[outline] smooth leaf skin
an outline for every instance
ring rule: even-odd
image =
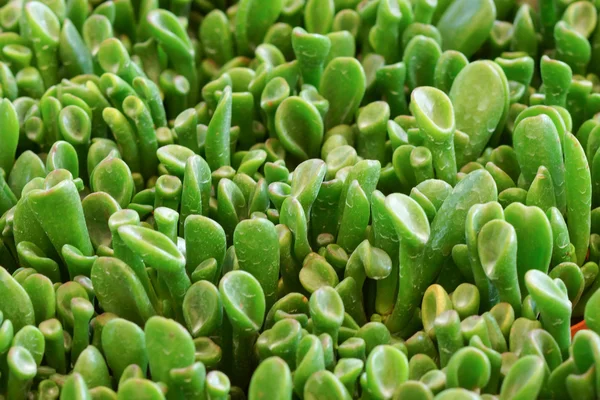
[[[291,186],[291,195],[297,198],[302,205],[306,216],[310,216],[311,207],[318,195],[327,170],[327,166],[322,160],[312,159],[301,163],[295,168]]]
[[[571,261],[570,247],[571,248],[570,240],[567,225],[561,213],[555,206],[547,210],[546,214],[550,222],[553,238],[553,244],[551,265],[555,266],[563,262]]]
[[[308,228],[305,215],[301,204],[295,197],[289,196],[283,202],[280,212],[280,223],[287,226],[293,234],[293,249],[295,257],[299,260],[303,260],[312,251],[308,239]]]
[[[90,182],[92,189],[96,192],[103,192],[107,193],[116,200],[121,208],[126,208],[130,202],[135,190],[133,178],[130,170],[128,166],[122,159],[114,157],[110,158],[107,157],[96,166],[92,172]]]
[[[191,282],[185,271],[185,258],[176,245],[165,235],[161,233],[145,227],[132,225],[124,225],[118,228],[119,236],[132,251],[142,258],[145,264],[158,270],[165,278],[165,283],[173,299],[176,312],[180,318],[181,307],[186,291],[190,287]]]
[[[422,315],[421,319],[422,319],[424,331],[432,337],[435,335],[434,327],[434,322],[439,315],[453,308],[453,305],[447,293],[441,285],[433,284],[424,293],[421,309]]]
[[[436,390],[444,390],[437,394],[434,398],[434,400],[478,400],[482,398],[479,395],[471,391],[461,388],[457,388],[443,389],[442,381],[442,375],[438,376],[436,375],[432,375],[431,379],[439,378],[439,381],[434,381],[429,384],[434,385],[441,385],[441,387],[436,387]]]
[[[23,267],[32,268],[42,275],[46,276],[53,282],[59,282],[61,279],[60,275],[61,271],[57,262],[47,257],[39,247],[32,243],[27,241],[22,241],[17,244],[17,253],[20,262]]]
[[[376,81],[378,86],[385,96],[385,98],[390,107],[390,114],[393,118],[406,113],[406,100],[404,94],[400,89],[404,87],[406,76],[406,68],[403,62],[398,63],[382,67],[376,72]]]
[[[28,295],[33,307],[35,315],[35,322],[38,324],[54,317],[56,312],[56,304],[54,288],[50,279],[42,274],[32,274],[25,279],[25,281],[21,282],[21,285]]]
[[[130,267],[119,259],[106,257],[99,257],[94,263],[91,272],[91,277],[97,299],[105,312],[111,312],[121,317],[134,322],[141,326],[151,317],[155,315],[156,313],[139,279]]]
[[[19,346],[12,346],[8,352],[6,358],[6,362],[8,365],[8,380],[6,393],[8,397],[15,398],[23,398],[23,394],[26,392],[31,380],[36,374],[37,367],[34,359],[30,353],[26,348]]]
[[[540,329],[530,331],[523,345],[521,354],[522,356],[531,355],[535,355],[544,360],[547,371],[551,372],[558,368],[562,362],[562,356],[558,345],[552,336],[547,331]]]
[[[517,234],[512,225],[505,221],[501,220],[492,220],[485,224],[482,228],[478,236],[477,246],[479,257],[483,270],[488,278],[497,289],[499,294],[499,301],[510,303],[517,316],[520,315],[521,303],[521,295],[518,272],[517,255],[518,255]]]
[[[61,29],[59,45],[59,52],[62,63],[67,66],[69,76],[74,76],[82,74],[89,74],[93,73],[93,61],[90,53],[84,42],[82,37],[74,25],[70,20],[65,20]]]
[[[588,398],[593,398],[595,394],[595,385],[596,373],[595,368],[592,367],[582,374],[577,375],[573,374],[569,375],[566,380],[566,386],[570,396],[574,398],[575,397]]]
[[[35,322],[35,312],[31,301],[25,290],[21,286],[5,269],[0,267],[0,310],[6,319],[10,320],[16,332],[26,325],[33,325]]]
[[[42,333],[34,326],[29,325],[24,327],[16,333],[12,341],[12,347],[16,346],[21,347],[27,350],[33,358],[36,365],[39,369],[44,354],[45,346],[45,339]]]
[[[242,54],[248,54],[258,46],[262,42],[269,28],[278,18],[284,5],[283,0],[270,0],[266,3],[255,0],[243,0],[238,7],[235,20],[235,28],[234,32],[238,50]]]
[[[591,179],[589,166],[586,162],[585,152],[578,140],[571,133],[566,132],[563,146],[565,159],[565,187],[567,206],[567,212],[566,216],[568,221],[569,237],[575,248],[578,264],[582,265],[585,259],[589,243],[591,219],[591,203],[592,199],[591,186]]]
[[[206,15],[199,29],[199,35],[205,54],[216,62],[217,64],[222,65],[234,57],[233,40],[231,31],[229,27],[229,21],[225,13],[221,10],[215,9]]]
[[[596,364],[599,356],[600,342],[597,334],[590,330],[581,330],[575,334],[571,348],[571,359],[573,362],[574,366],[573,370],[586,371],[591,367]]]
[[[212,399],[226,399],[231,388],[231,384],[229,378],[223,373],[219,371],[212,371],[207,374],[206,381],[206,392],[207,398]]]
[[[243,193],[237,185],[232,181],[226,178],[220,180],[217,189],[217,220],[222,227],[227,237],[227,242],[231,243],[233,239],[233,234],[238,223],[247,216],[247,204]]]
[[[408,228],[401,231],[396,228],[400,237],[409,239],[413,245],[420,243],[425,245],[421,257],[421,261],[427,268],[413,268],[414,279],[400,279],[399,295],[394,311],[386,321],[386,325],[392,332],[396,332],[408,323],[421,299],[422,294],[438,274],[441,269],[443,261],[451,255],[452,248],[464,239],[465,222],[467,213],[471,206],[496,200],[497,194],[495,182],[489,173],[484,170],[478,170],[469,174],[456,185],[454,189],[441,206],[429,229],[425,231],[421,230],[416,234],[407,234]],[[407,262],[412,265],[408,254],[403,255],[401,250],[400,255],[400,266]],[[426,221],[426,217],[423,213],[421,221]]]
[[[125,114],[132,120],[136,127],[141,155],[141,171],[145,179],[148,178],[154,174],[158,164],[156,155],[158,146],[157,138],[154,129],[154,125],[160,123],[153,120],[152,112],[157,113],[152,107],[158,108],[153,104],[152,99],[147,99],[148,107],[144,104],[143,100],[135,97],[129,96],[123,102],[122,107]],[[135,77],[133,81],[134,87],[137,82]]]
[[[379,161],[375,160],[363,160],[356,163],[348,172],[344,181],[344,185],[340,194],[338,206],[338,218],[341,218],[346,206],[346,199],[349,192],[349,188],[353,183],[355,179],[369,200],[370,201],[373,192],[376,188],[381,174],[381,165]]]
[[[232,95],[231,86],[225,88],[211,119],[206,133],[205,146],[206,161],[211,169],[213,171],[221,167],[230,165],[230,134],[232,110]]]
[[[159,42],[169,58],[173,63],[175,70],[185,77],[193,90],[191,90],[187,100],[192,104],[196,104],[197,84],[197,77],[194,60],[195,52],[190,39],[186,33],[184,28],[175,15],[166,10],[157,9],[149,12],[146,18],[151,36]]]
[[[139,377],[133,377],[123,382],[119,385],[119,389],[117,395],[117,400],[124,400],[138,396],[144,396],[143,398],[150,400],[164,400],[165,398],[160,386],[155,382]]]
[[[585,278],[582,267],[581,269],[576,263],[570,262],[565,262],[558,265],[550,271],[549,276],[554,279],[558,278],[563,281],[567,289],[568,297],[574,308],[581,297],[585,288]]]
[[[90,144],[92,124],[91,120],[92,116],[91,111],[83,101],[80,105],[69,105],[62,109],[58,116],[58,126],[60,133],[64,140],[73,146],[78,154],[79,167],[82,176],[87,176],[85,157]],[[79,174],[74,174],[74,177],[79,177]]]
[[[196,128],[197,124],[197,114],[195,110],[191,108],[181,112],[174,121],[174,130],[177,134],[179,143],[186,148],[191,150],[195,153],[200,152],[199,148]]]
[[[431,390],[428,386],[421,382],[412,380],[406,382],[399,386],[399,387],[393,398],[394,400],[398,400],[406,398],[416,399],[423,400],[434,400],[433,394]]]
[[[318,156],[323,136],[323,123],[320,115],[317,109],[310,103],[300,97],[293,96],[285,99],[277,109],[275,117],[275,128],[279,139],[283,145],[286,151],[303,161]]]
[[[435,69],[434,78],[435,87],[448,94],[456,77],[461,70],[468,64],[468,60],[463,53],[453,50],[445,50],[438,59]]]
[[[344,274],[344,278],[352,278],[358,287],[363,287],[366,279],[369,278],[378,281],[386,278],[390,275],[392,268],[392,261],[385,251],[381,249],[372,246],[368,240],[364,240],[356,249],[348,260]]]
[[[208,259],[213,258],[216,260],[219,267],[221,266],[225,257],[227,243],[225,233],[222,227],[215,221],[207,217],[199,215],[190,215],[185,222],[186,262],[186,269],[188,274],[194,271],[198,265]]]
[[[398,2],[390,1],[383,1],[377,9],[377,15],[375,20],[375,24],[370,30],[368,36],[368,40],[374,51],[384,57],[388,64],[398,61],[400,53],[400,36],[404,27],[402,19],[403,15]]]
[[[313,400],[334,398],[338,399],[349,400],[352,398],[345,387],[333,373],[325,370],[326,371],[319,371],[314,373],[307,381],[304,388],[304,399]]]
[[[28,182],[29,181],[37,177],[44,178],[47,174],[44,164],[40,158],[36,154],[29,150],[27,150],[19,155],[14,164],[10,175],[5,179],[10,189],[17,199],[21,198],[23,190]]]
[[[73,372],[78,373],[81,375],[89,388],[94,388],[100,386],[110,387],[111,383],[110,377],[107,365],[101,352],[94,346],[90,345],[82,352],[77,359],[77,361],[73,367]]]
[[[570,322],[572,305],[568,298],[565,285],[560,279],[552,280],[552,278],[540,271],[534,270],[529,270],[525,277],[525,282],[530,293],[537,306],[540,311],[541,319],[543,326],[554,338],[557,342],[564,357],[568,355],[571,338],[570,333]]]
[[[50,380],[43,380],[38,386],[38,391],[40,395],[40,397],[45,396],[48,398],[52,398],[54,399],[58,398],[60,391],[58,385],[54,382]]]
[[[454,353],[464,346],[464,340],[461,332],[460,319],[458,313],[454,310],[448,310],[438,315],[434,321],[434,330],[437,341],[440,354],[440,362],[442,367],[446,366]]]
[[[451,101],[445,93],[432,87],[420,87],[411,92],[411,103],[410,107],[418,126],[424,133],[433,156],[433,162],[437,178],[446,181],[451,185],[455,185],[456,175],[456,162],[453,137],[455,126],[454,110]]]
[[[385,203],[386,207],[400,238],[400,242],[404,243],[413,248],[423,247],[428,240],[430,235],[430,227],[426,216],[417,202],[405,195],[399,194],[392,194],[386,198]]]
[[[267,126],[270,136],[272,136],[276,133],[275,128],[275,118],[277,109],[284,100],[290,96],[290,87],[287,81],[282,77],[275,77],[266,83],[260,96],[260,107],[265,112],[267,120]]]
[[[301,341],[298,347],[296,355],[296,363],[297,367],[293,376],[293,384],[296,395],[301,396],[304,392],[305,384],[313,373],[320,371],[325,370],[325,364],[322,345],[320,340],[315,335],[306,335]]]
[[[390,273],[387,278],[377,281],[377,286],[375,306],[377,312],[381,314],[386,314],[390,313],[394,305],[399,276],[398,271],[399,265],[399,239],[395,231],[392,221],[385,208],[385,197],[380,191],[374,191],[371,200],[371,206],[373,241],[374,245],[387,253],[391,259],[392,264]]]
[[[539,4],[517,4],[512,0],[131,0],[11,1],[0,6],[0,98],[0,166],[0,398],[15,399],[268,399],[425,399],[592,398],[600,392],[600,319],[599,315],[600,207],[600,129],[599,31],[596,5],[585,1],[541,0]],[[589,328],[570,339],[570,328],[583,317]]]
[[[435,79],[435,67],[442,52],[438,43],[432,38],[421,35],[417,35],[410,40],[404,52],[403,61],[407,69],[407,80],[409,88],[415,89],[421,86],[430,86],[434,85]]]
[[[478,50],[490,33],[496,16],[496,7],[493,1],[487,0],[462,0],[458,2],[454,2],[445,10],[437,24],[437,27],[440,32],[441,36],[445,38],[443,42],[444,50],[457,50],[462,52],[468,59]]]
[[[0,103],[0,120],[4,128],[0,134],[0,140],[2,144],[0,151],[0,167],[8,176],[12,170],[15,159],[19,137],[19,125],[18,116],[13,105],[9,99],[3,99]]]
[[[513,37],[511,41],[510,50],[515,52],[520,51],[527,54],[532,57],[537,57],[538,49],[538,45],[536,35],[536,29],[534,23],[533,9],[528,5],[522,5],[518,10],[515,16],[514,23],[513,22],[514,30]]]
[[[589,5],[583,2],[577,2],[568,6],[565,11],[562,18],[564,20],[582,35],[588,39],[592,33],[597,21],[597,15],[591,12]]]
[[[120,236],[118,229],[124,225],[140,225],[140,216],[136,211],[127,209],[116,212],[109,217],[108,225],[112,235],[112,245],[114,256],[119,259],[125,262],[136,276],[142,285],[154,307],[158,309],[158,302],[154,290],[151,286],[150,280],[146,271],[144,263],[140,256],[133,251],[128,247]],[[152,197],[152,204],[154,200]]]
[[[593,331],[597,333],[600,331],[600,315],[598,315],[598,306],[600,302],[600,292],[596,291],[589,299],[586,304],[584,314],[584,318],[587,326]]]
[[[308,298],[301,294],[296,292],[292,292],[279,299],[271,308],[265,318],[265,322],[264,324],[265,330],[270,329],[277,321],[276,316],[278,310],[289,314],[303,314],[308,315],[309,311],[308,304]]]
[[[66,179],[54,184],[51,180],[47,180],[48,189],[42,190],[36,190],[29,193],[28,202],[35,216],[57,250],[59,252],[66,243],[72,245],[80,250],[83,254],[88,256],[94,253],[87,229],[78,191],[72,180]],[[60,212],[47,212],[51,210],[60,210]],[[55,170],[57,174],[65,170]]]
[[[360,156],[366,159],[373,159],[385,163],[385,147],[387,127],[390,115],[390,108],[388,104],[382,101],[378,101],[369,104],[361,109],[357,118],[357,126],[359,133],[357,140],[357,151]]]
[[[437,365],[428,355],[424,354],[415,354],[409,362],[409,380],[415,380],[419,379],[429,371],[437,369]]]
[[[258,368],[254,371],[248,391],[248,400],[254,400],[267,399],[282,400],[291,399],[293,391],[292,376],[289,366],[280,357],[270,357],[259,364]]]
[[[344,305],[340,296],[336,290],[331,287],[324,286],[311,294],[309,304],[310,314],[313,324],[313,333],[317,335],[324,333],[329,334],[336,344],[337,343],[338,331],[342,325],[344,318]]]
[[[127,367],[132,364],[139,366],[142,372],[145,373],[148,365],[148,357],[146,349],[145,336],[144,331],[138,326],[131,322],[121,318],[116,318],[108,322],[103,328],[101,336],[103,354],[106,358],[108,364],[116,379],[119,380]]]
[[[119,234],[126,244],[135,252],[139,254],[146,263],[167,273],[172,272],[179,272],[184,268],[185,262],[184,257],[174,243],[161,233],[145,227],[132,225],[125,225],[118,228]]]
[[[225,311],[234,328],[240,331],[253,332],[259,331],[263,323],[265,314],[265,297],[259,282],[256,278],[246,271],[236,270],[227,273],[221,280],[219,284],[219,290]]]
[[[570,66],[574,73],[579,74],[585,70],[591,58],[591,46],[585,36],[569,25],[564,21],[559,21],[554,27],[554,37],[556,45],[557,54],[557,58]],[[572,52],[573,48],[577,51]]]
[[[547,273],[552,255],[553,240],[551,227],[547,217],[542,210],[536,207],[528,207],[518,203],[514,203],[505,208],[505,215],[506,221],[512,225],[515,229],[517,236],[518,247],[517,252],[517,269],[519,280],[519,287],[523,297],[527,294],[527,289],[525,285],[524,278],[527,271],[534,269]]]
[[[3,214],[14,206],[15,206],[17,202],[17,198],[14,194],[9,186],[6,181],[3,174],[0,174],[0,212]]]
[[[71,346],[71,358],[73,363],[79,360],[80,355],[84,353],[89,344],[89,324],[94,312],[93,304],[86,298],[80,297],[73,297],[70,302],[70,311],[73,316],[73,332]],[[81,365],[97,364],[95,355],[86,355],[90,359],[84,362],[83,360]],[[98,381],[105,381],[104,377],[99,377]],[[87,379],[87,375],[83,377]]]
[[[161,317],[155,316],[148,320],[144,328],[146,347],[150,369],[153,379],[163,382],[168,383],[170,379],[169,375],[169,371],[174,368],[181,368],[189,366],[194,363],[194,353],[195,347],[192,338],[186,329],[175,321]]]
[[[317,87],[320,82],[325,60],[331,49],[331,41],[328,36],[317,33],[309,33],[300,27],[295,27],[292,32],[292,46],[301,70],[303,83]],[[306,27],[310,30],[310,27]]]
[[[180,224],[180,231],[182,226],[185,232],[185,223],[189,215],[197,214],[206,216],[209,212],[210,202],[211,178],[210,169],[206,161],[201,157],[196,155],[187,159],[184,169],[184,173],[180,215],[181,213]]]
[[[58,49],[60,34],[60,23],[58,19],[51,9],[43,3],[37,3],[24,6],[23,13],[27,23],[28,35],[37,39],[33,43],[33,48],[37,61],[40,65],[44,65],[44,69],[41,71],[45,86],[50,87],[58,81]]]
[[[471,63],[461,70],[456,77],[449,92],[449,97],[453,104],[456,121],[456,129],[467,134],[470,138],[465,147],[456,145],[456,163],[459,168],[471,161],[475,161],[481,153],[496,129],[502,129],[508,108],[508,84],[505,76],[501,69],[491,62],[483,60]]]
[[[536,398],[540,392],[544,381],[544,363],[538,356],[526,356],[521,358],[515,363],[511,367],[502,384],[500,395],[500,400],[517,399],[527,399]]]
[[[548,170],[553,180],[557,207],[562,213],[565,209],[566,202],[565,183],[565,167],[563,159],[563,152],[555,124],[552,121],[547,115],[542,114],[524,119],[515,127],[513,135],[514,148],[520,165],[523,176],[527,182],[532,182],[540,165],[544,165]],[[535,154],[532,153],[533,150],[531,146],[535,146]]]
[[[46,363],[60,373],[67,373],[67,362],[64,349],[65,347],[65,338],[61,323],[55,318],[44,321],[39,326],[40,332],[44,335],[45,341],[45,355]],[[6,323],[4,323],[1,330],[5,330]],[[13,324],[9,324],[11,330]]]
[[[334,13],[336,9],[334,0],[329,0],[322,2],[315,0],[310,0],[305,7],[305,14],[304,19],[308,32],[314,33],[325,34],[329,33],[334,17]]]
[[[290,318],[285,318],[280,320],[270,329],[265,330],[259,337],[256,342],[256,350],[259,360],[266,360],[273,356],[279,357],[291,368],[295,368],[296,364],[296,354],[298,346],[302,337],[302,327],[301,323],[294,319]],[[294,314],[297,315],[304,315],[302,314]]]
[[[565,106],[566,104],[568,90],[572,79],[572,72],[570,66],[561,61],[552,59],[545,55],[541,57],[540,66],[540,71],[545,87],[545,101],[547,105],[552,105]]]
[[[470,346],[459,350],[450,359],[446,369],[447,381],[447,387],[451,388],[460,387],[474,391],[485,386],[488,382],[490,378],[491,370],[490,362],[485,353],[475,347]]]
[[[81,201],[86,223],[92,244],[96,249],[102,245],[107,246],[111,246],[112,237],[109,225],[109,221],[110,217],[121,209],[117,201],[107,193],[103,192],[97,192],[87,196]],[[63,247],[63,254],[65,252]]]
[[[349,187],[345,201],[345,205],[341,219],[338,234],[337,243],[348,252],[352,252],[364,238],[370,216],[370,207],[369,200],[366,194],[360,186],[358,181],[354,180]]]
[[[366,381],[368,390],[375,396],[382,398],[391,398],[396,390],[404,381],[408,380],[408,361],[406,355],[399,350],[389,345],[381,345],[375,347],[370,353],[365,365],[366,373]]]
[[[469,209],[465,226],[465,232],[469,262],[470,264],[474,281],[478,288],[481,296],[481,302],[484,308],[488,308],[495,303],[498,295],[496,287],[490,283],[480,260],[478,248],[478,237],[481,230],[486,223],[492,220],[500,219],[504,219],[503,211],[501,205],[496,202],[489,202],[487,203],[474,205]]]
[[[61,394],[60,399],[63,400],[77,399],[78,400],[90,400],[92,399],[87,386],[84,379],[82,375],[78,373],[73,373],[68,376],[64,383],[62,388],[60,392]]]
[[[345,386],[349,393],[353,393],[360,375],[362,373],[364,366],[364,361],[359,358],[350,358],[341,358],[336,365],[334,369],[334,373],[338,378]],[[346,344],[350,339],[345,342]]]
[[[558,110],[564,110],[564,108],[557,106],[552,106],[552,107],[540,105],[536,105],[525,109],[521,114],[520,112],[515,120],[513,130],[523,120],[528,117],[542,115],[547,115],[553,122],[558,133],[561,144],[564,140],[565,132],[573,128],[566,125],[572,123],[571,118],[569,114],[565,114]]]
[[[536,206],[540,208],[544,211],[548,211],[549,208],[557,206],[552,178],[547,168],[543,166],[540,166],[536,175],[527,192],[526,205],[531,206]]]
[[[520,317],[515,320],[510,328],[509,338],[508,339],[510,352],[519,355],[528,336],[529,332],[542,328],[541,321],[529,319],[524,317]]]
[[[188,330],[193,337],[208,336],[221,326],[223,315],[223,308],[220,295],[218,290],[213,284],[208,281],[199,281],[190,287],[186,293],[183,303],[183,313]]]
[[[366,90],[366,77],[362,66],[355,58],[339,57],[330,62],[325,69],[321,78],[321,82],[319,88],[319,93],[329,102],[330,107],[324,121],[325,128],[329,129],[337,125],[349,123],[357,110],[362,100]]]
[[[113,140],[100,138],[93,138],[90,146],[88,150],[87,159],[87,169],[89,174],[91,175],[91,173],[95,167],[97,165],[108,156],[112,154],[116,157],[121,157],[118,146]],[[47,161],[48,164],[48,158]]]
[[[206,376],[206,368],[202,362],[198,361],[187,367],[174,369],[170,371],[171,384],[170,387],[175,396],[181,396],[187,398],[198,398],[205,392]]]
[[[364,340],[365,344],[365,350],[367,355],[370,354],[375,347],[381,345],[386,345],[391,343],[391,335],[389,331],[383,323],[379,322],[368,322],[360,327],[356,333],[356,337]]]
[[[385,200],[385,207],[400,240],[399,276],[404,278],[399,281],[399,292],[406,296],[413,295],[415,303],[420,301],[420,297],[415,291],[415,287],[407,284],[417,272],[415,264],[425,244],[430,238],[430,227],[425,213],[416,201],[409,197],[401,194],[391,194]],[[398,296],[393,312],[385,325],[392,331],[399,330],[413,316],[409,305],[400,302]]]

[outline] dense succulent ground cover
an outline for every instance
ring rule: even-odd
[[[423,0],[3,0],[0,13],[0,398],[49,400],[260,399],[452,399],[593,399],[600,396],[600,31],[597,1]],[[571,325],[582,321],[588,327],[571,336]]]

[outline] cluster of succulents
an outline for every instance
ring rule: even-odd
[[[540,0],[118,0],[0,0],[0,399],[14,400],[306,399],[423,400],[593,399],[600,397],[600,34],[599,1]]]

